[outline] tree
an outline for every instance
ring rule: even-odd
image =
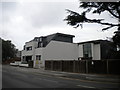
[[[6,41],[2,39],[2,60],[3,62],[7,60],[8,59],[15,57],[16,53],[16,49],[14,44],[12,44],[10,40],[6,40]]]
[[[106,27],[101,30],[104,30],[102,31],[107,30],[111,28],[115,27],[119,28],[117,30],[117,32],[115,32],[115,36],[113,36],[113,39],[114,43],[120,47],[120,1],[118,2],[80,2],[80,8],[82,8],[85,10],[79,14],[78,12],[75,12],[68,9],[67,10],[69,14],[64,20],[68,22],[66,23],[72,26],[74,26],[74,28],[76,28],[80,26],[82,27],[83,23],[95,23],[100,24],[106,26]],[[100,15],[104,12],[106,11],[114,18],[118,20],[118,23],[114,24],[116,23],[105,22],[105,19],[93,19],[87,18],[87,13],[93,12],[91,13],[94,14],[98,14]]]

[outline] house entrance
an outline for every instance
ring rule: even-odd
[[[26,61],[29,62],[27,61],[32,61],[32,56],[26,56]]]

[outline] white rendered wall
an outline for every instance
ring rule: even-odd
[[[32,60],[36,59],[35,58],[35,49],[37,46],[37,42],[35,41],[30,41],[32,42],[28,42],[24,45],[26,45],[25,50],[24,49],[21,53],[21,56],[28,56],[32,56]],[[32,46],[32,50],[26,51],[26,47],[29,47]],[[22,58],[23,57],[21,57],[21,58]]]
[[[45,47],[43,55],[44,56],[44,60],[77,60],[78,58],[78,45],[77,44],[62,42],[56,41],[52,41]]]
[[[41,48],[36,48],[35,51],[35,57],[34,64],[34,68],[38,68],[43,67],[43,52],[44,48],[39,47]],[[41,55],[41,60],[37,60],[36,57],[36,55]],[[38,64],[39,64],[39,65],[38,66]]]

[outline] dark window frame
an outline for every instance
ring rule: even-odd
[[[86,43],[84,44],[83,45],[83,57],[88,59],[89,57],[91,60],[92,56],[92,47],[91,43]]]
[[[31,51],[32,50],[32,46],[28,46],[30,47],[26,47],[26,51]]]
[[[41,60],[41,55],[36,55],[36,60]]]

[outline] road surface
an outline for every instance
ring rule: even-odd
[[[62,77],[54,77],[49,75],[45,75],[37,73],[31,71],[31,73],[29,70],[29,72],[23,69],[25,68],[21,67],[15,67],[7,65],[4,65],[2,68],[2,88],[75,88],[73,89],[78,88],[90,88],[94,89],[107,90],[107,89],[109,90],[115,88],[119,88],[119,83],[115,83],[103,82],[92,81],[82,80],[75,80],[70,78]],[[23,68],[22,70],[18,68]]]

